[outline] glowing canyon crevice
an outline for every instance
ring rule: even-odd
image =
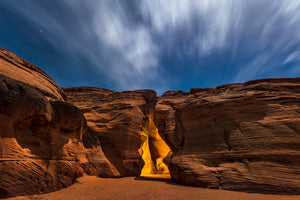
[[[170,178],[170,175],[168,167],[168,163],[170,159],[172,153],[169,147],[161,137],[156,126],[155,125],[153,119],[154,114],[152,113],[147,115],[147,119],[140,125],[141,145],[139,152],[143,159],[145,163],[142,170],[140,175],[144,177],[161,177]]]

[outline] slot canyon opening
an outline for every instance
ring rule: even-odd
[[[147,115],[147,119],[140,125],[141,145],[139,152],[143,159],[145,164],[141,171],[140,177],[161,178],[171,178],[170,173],[168,168],[168,164],[172,153],[169,147],[161,137],[155,124],[153,120],[154,113]]]

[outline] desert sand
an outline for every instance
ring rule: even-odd
[[[300,200],[300,195],[273,195],[259,194],[239,192],[220,190],[207,189],[187,186],[178,185],[168,180],[129,177],[121,178],[99,178],[95,176],[84,176],[79,178],[75,184],[67,188],[54,192],[46,194],[25,196],[13,198],[9,198],[9,200],[38,200],[36,199],[63,200],[69,199],[76,200],[96,200],[100,199],[107,200],[126,200],[130,199],[139,200],[158,199],[191,200],[195,199],[200,200]]]

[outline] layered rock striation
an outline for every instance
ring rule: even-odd
[[[86,124],[86,120],[78,107],[64,101],[65,95],[62,89],[49,77],[43,72],[35,66],[17,57],[6,50],[0,49],[0,198],[13,196],[35,194],[54,191],[73,184],[77,178],[85,172],[91,174],[101,174],[103,168],[111,174],[118,173],[105,157],[100,145],[89,144],[87,149],[82,138],[88,129]]]
[[[59,87],[57,83],[52,80],[47,74],[36,66],[32,64],[25,60],[18,57],[12,53],[0,47],[0,74],[2,75],[29,85],[42,92],[45,97],[52,99],[63,100],[65,99],[65,95],[61,88]]]
[[[203,187],[266,193],[300,193],[300,88],[300,79],[271,79],[251,81],[243,84],[234,84],[219,86],[215,88],[201,89],[191,89],[189,93],[177,92],[166,92],[158,101],[155,108],[155,118],[158,129],[174,153],[169,165],[172,178],[181,183]]]
[[[85,122],[80,110],[74,106],[63,102],[64,94],[57,84],[44,73],[36,67],[2,49],[0,49],[0,139],[0,197],[30,194],[53,191],[72,184],[82,173],[78,164],[74,162],[76,158],[72,148],[80,150],[80,146],[79,142],[81,137],[83,127]],[[56,114],[66,110],[62,116]]]
[[[203,89],[193,89],[189,92],[173,91],[167,92],[159,98],[153,90],[143,90],[119,92],[93,87],[61,88],[39,68],[1,48],[0,53],[0,197],[4,197],[51,192],[73,184],[77,178],[85,173],[105,177],[114,177],[148,175],[166,175],[170,173],[173,180],[180,183],[202,187],[265,193],[275,193],[300,194],[300,79],[269,79],[252,81],[242,84],[232,84]]]
[[[147,118],[147,114],[153,111],[156,100],[156,92],[152,90],[144,90],[120,92],[97,88],[87,87],[81,87],[79,88],[65,88],[64,90],[69,99],[68,101],[77,106],[82,110],[87,122],[89,129],[84,139],[91,143],[91,138],[97,139],[102,147],[103,151],[107,158],[116,168],[118,172],[117,176],[138,176],[143,168],[144,162],[139,151],[141,144],[140,126]],[[113,175],[107,175],[110,177]]]

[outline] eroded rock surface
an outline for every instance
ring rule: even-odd
[[[15,80],[17,80],[32,86],[41,91],[46,97],[50,97],[52,99],[56,99],[61,100],[65,99],[64,93],[60,87],[44,72],[36,66],[30,63],[25,60],[18,57],[12,53],[0,47],[0,74],[1,74]]]
[[[98,139],[107,158],[116,168],[118,172],[117,176],[139,176],[144,163],[139,151],[141,144],[140,126],[147,118],[147,114],[153,110],[156,100],[156,92],[152,90],[145,90],[118,92],[99,88],[85,87],[80,87],[78,88],[65,88],[64,90],[69,99],[68,101],[79,107],[83,112],[89,128],[88,132],[85,136],[85,138],[94,138]]]
[[[54,191],[73,184],[77,177],[81,176],[84,172],[95,175],[101,174],[104,168],[111,169],[106,171],[112,174],[116,171],[105,157],[100,146],[91,144],[86,148],[82,139],[87,130],[86,121],[80,109],[71,104],[64,102],[65,95],[61,88],[43,72],[36,67],[27,62],[0,48],[0,198],[4,197],[42,193]]]
[[[75,155],[74,150],[79,150],[82,154],[81,147],[79,142],[82,132],[76,130],[78,127],[82,127],[84,122],[81,112],[77,107],[76,112],[80,122],[70,124],[71,129],[68,133],[64,134],[60,121],[56,117],[54,113],[56,108],[51,105],[57,103],[57,101],[50,101],[38,90],[32,86],[1,75],[0,88],[0,165],[0,197],[19,195],[25,195],[53,191],[72,184],[83,172],[78,162],[74,161],[81,155]],[[63,102],[59,102],[68,109],[74,109],[74,105],[67,105]],[[65,118],[71,117],[64,114]]]
[[[180,183],[204,187],[267,193],[300,193],[300,79],[269,79],[248,82],[244,84],[233,84],[221,86],[213,89],[191,89],[189,93],[177,92],[167,92],[158,100],[155,110],[155,119],[159,131],[164,137],[174,153],[169,166],[172,178]]]
[[[173,180],[180,183],[204,187],[246,191],[251,192],[300,194],[300,79],[270,79],[253,81],[242,84],[233,84],[205,89],[193,89],[189,92],[168,92],[158,98],[154,90],[144,90],[117,92],[105,89],[90,87],[67,88],[61,89],[53,80],[37,67],[5,50],[0,47],[0,197],[4,197],[51,192],[73,184],[76,179],[84,173],[105,177],[139,176],[145,162],[151,164],[144,171],[167,173],[166,164],[168,166]],[[142,155],[153,160],[150,162],[142,160]],[[143,154],[147,146],[149,150],[147,155]],[[162,140],[170,147],[170,151]],[[147,145],[143,146],[147,138]]]

